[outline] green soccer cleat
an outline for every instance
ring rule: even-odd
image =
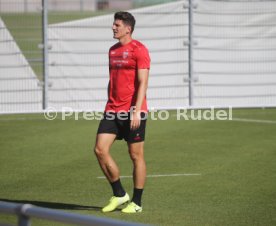
[[[122,210],[123,213],[135,213],[142,212],[142,207],[139,206],[133,202],[132,202],[127,205],[128,206],[123,209]]]
[[[102,212],[110,212],[114,210],[119,206],[126,203],[130,200],[129,196],[126,192],[125,196],[121,197],[118,197],[114,196],[110,199],[109,204],[102,209]]]

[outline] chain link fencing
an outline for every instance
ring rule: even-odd
[[[182,107],[255,107],[276,106],[276,2],[268,0],[228,0],[152,1],[90,1],[84,0],[58,1],[48,0],[47,52],[48,62],[43,61],[43,51],[42,0],[31,1],[16,0],[0,2],[0,113],[37,112],[43,111],[43,106],[48,106],[60,111],[66,107],[76,110],[92,110],[102,111],[107,100],[108,68],[108,49],[117,41],[112,38],[113,13],[120,9],[127,10],[135,16],[137,23],[133,36],[148,47],[152,60],[151,64],[149,86],[147,96],[150,108],[161,109],[173,109]],[[47,100],[43,93],[47,86]],[[44,73],[43,66],[47,68],[48,74]],[[43,84],[47,75],[47,84]]]

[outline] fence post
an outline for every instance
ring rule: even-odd
[[[42,12],[43,16],[42,21],[42,29],[43,47],[43,110],[47,109],[48,105],[48,0],[42,0],[43,8]]]
[[[16,212],[18,216],[18,226],[31,226],[31,222],[30,217],[25,215],[24,213],[25,209],[29,207],[31,205],[27,204],[21,204],[16,207]]]
[[[18,216],[18,226],[31,226],[30,218],[21,214]]]
[[[193,4],[193,0],[189,0],[189,5],[188,12],[189,10],[188,16],[189,14],[189,18],[188,25],[189,23],[188,40],[188,60],[189,64],[188,66],[189,80],[188,78],[189,84],[189,106],[193,106],[194,102],[194,97],[193,82],[193,43],[194,45],[193,38],[193,9],[194,5]]]

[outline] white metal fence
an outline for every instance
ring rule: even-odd
[[[149,49],[152,60],[148,94],[149,106],[155,108],[202,107],[245,107],[276,106],[276,1],[264,0],[186,0],[131,10],[137,20],[137,25],[134,32],[134,38],[144,42]],[[106,100],[106,90],[108,79],[108,49],[115,42],[112,38],[111,26],[113,19],[113,14],[97,17],[90,17],[86,14],[84,20],[82,15],[57,13],[53,14],[49,11],[49,26],[46,26],[48,35],[46,39],[49,45],[47,52],[49,61],[45,66],[49,73],[43,77],[42,63],[39,70],[33,65],[39,61],[31,58],[28,54],[30,50],[23,45],[17,30],[12,28],[7,15],[1,16],[3,22],[0,29],[1,44],[0,61],[0,113],[41,111],[43,99],[46,106],[53,107],[60,111],[64,107],[68,107],[78,110],[103,110]],[[43,78],[46,78],[46,95],[42,96]],[[18,59],[8,58],[12,55]]]
[[[99,2],[99,0],[48,0],[49,9],[55,11],[87,11],[95,11],[97,8],[97,2]],[[16,12],[27,13],[37,12],[41,7],[41,0],[1,0],[0,3],[0,12],[3,13],[8,13],[8,12],[12,13]]]

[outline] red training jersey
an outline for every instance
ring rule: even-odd
[[[108,96],[108,100],[104,111],[120,112],[118,111],[129,111],[131,106],[135,106],[138,88],[138,69],[150,69],[150,57],[147,48],[143,44],[136,40],[132,40],[131,42],[125,45],[118,43],[112,46],[109,51],[109,72],[110,76]],[[147,111],[147,102],[145,96],[141,109],[143,111]]]

